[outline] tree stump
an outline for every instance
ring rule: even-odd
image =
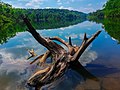
[[[98,79],[84,68],[78,60],[85,50],[95,38],[99,35],[101,31],[97,31],[94,35],[89,38],[88,39],[85,32],[84,37],[84,38],[81,45],[79,46],[73,46],[72,43],[70,36],[69,38],[69,42],[65,42],[65,41],[58,37],[52,37],[54,38],[48,37],[46,38],[41,36],[35,29],[31,24],[28,18],[24,17],[22,17],[24,22],[27,25],[28,29],[28,33],[29,31],[32,35],[38,42],[40,44],[47,48],[49,50],[44,54],[39,56],[33,61],[29,64],[32,64],[37,61],[39,60],[40,64],[44,64],[47,58],[51,56],[52,62],[49,66],[42,70],[40,70],[35,73],[30,77],[28,81],[28,85],[35,87],[35,90],[38,90],[43,86],[47,84],[49,84],[62,77],[64,74],[68,69],[72,69],[74,70],[83,76],[83,77],[91,79],[98,80]],[[65,45],[68,49],[69,50],[66,50],[60,45],[55,42],[54,41],[54,40],[58,41]]]

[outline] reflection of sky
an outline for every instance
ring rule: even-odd
[[[15,75],[15,79],[13,79],[14,83],[23,82],[27,79],[30,73],[31,67],[30,65],[29,67],[29,61],[28,61],[25,59],[29,56],[28,55],[27,49],[29,49],[33,48],[38,55],[45,52],[46,49],[37,42],[28,32],[20,32],[22,33],[18,33],[15,37],[11,38],[8,42],[3,44],[4,45],[0,45],[0,79],[3,78],[3,80],[7,78],[5,77],[13,78],[12,75]],[[79,61],[85,66],[98,58],[100,57],[98,56],[107,57],[111,57],[115,54],[118,58],[120,51],[120,45],[119,47],[116,43],[116,41],[112,40],[112,39],[106,32],[102,31],[102,32],[99,36],[87,49],[83,54]],[[65,40],[66,41],[68,41],[68,37],[71,36],[73,44],[74,45],[80,45],[81,42],[83,38],[85,32],[86,32],[88,37],[89,37],[93,34],[98,30],[101,30],[101,24],[97,24],[92,22],[86,21],[85,22],[72,26],[60,29],[38,30],[38,31],[42,36],[49,37],[57,36]],[[73,84],[74,80],[72,81],[68,81],[72,83],[67,84],[68,86],[72,84]],[[67,80],[72,80],[69,78],[73,77],[71,76],[67,78],[69,79]],[[3,75],[6,75],[6,77],[1,76]],[[5,81],[8,82],[9,78]],[[106,56],[109,54],[111,56]],[[7,86],[12,86],[11,84]],[[20,78],[18,81],[18,77]],[[66,86],[62,84],[64,83],[61,84],[64,86]],[[67,81],[66,81],[67,83],[69,82]],[[6,88],[5,84],[3,87],[5,86]],[[9,90],[12,88],[8,87],[10,88]],[[76,78],[75,76],[74,79]],[[21,78],[22,76],[22,80]],[[1,82],[0,84],[2,84]]]
[[[2,45],[0,45],[0,49],[1,49],[0,51],[3,52],[12,54],[12,58],[13,56],[15,60],[16,58],[18,59],[22,57],[26,58],[28,54],[27,52],[27,48],[28,49],[34,48],[37,54],[39,54],[44,53],[46,49],[42,46],[38,44],[38,43],[32,36],[32,35],[27,32],[20,32],[22,33],[18,33],[17,36],[16,36],[12,38],[6,43]],[[83,38],[85,32],[87,32],[87,36],[89,36],[93,34],[96,31],[97,27],[99,29],[100,27],[101,26],[94,23],[91,23],[87,21],[84,22],[73,26],[70,26],[63,29],[65,30],[61,30],[61,27],[60,29],[56,29],[52,30],[52,29],[41,31],[43,30],[38,30],[39,33],[43,36],[48,37],[52,37],[57,36],[64,39],[66,41],[67,41],[69,36],[72,38],[72,41],[74,45],[76,45],[74,44],[80,45],[81,42]],[[93,30],[88,30],[87,28],[91,28],[91,29]],[[93,29],[92,28],[94,27],[92,26],[96,27],[96,29]]]

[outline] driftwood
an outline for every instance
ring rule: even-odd
[[[41,62],[40,63],[40,64],[44,64],[47,58],[51,56],[52,62],[49,66],[42,70],[40,70],[35,73],[30,77],[28,81],[28,85],[35,87],[36,90],[38,90],[43,86],[47,84],[49,84],[62,77],[64,74],[68,69],[72,69],[79,73],[80,74],[85,78],[93,79],[95,80],[99,80],[96,77],[89,72],[82,66],[78,60],[82,54],[85,50],[95,38],[99,35],[101,31],[97,31],[92,37],[88,38],[87,37],[85,32],[84,37],[82,44],[80,45],[82,46],[73,46],[71,40],[70,36],[69,38],[69,42],[68,43],[61,39],[62,38],[56,37],[50,38],[52,37],[45,38],[40,35],[31,24],[27,18],[25,17],[23,17],[23,19],[28,28],[28,30],[32,35],[38,42],[39,43],[48,49],[48,51],[44,54],[39,56],[33,61],[29,64],[32,64],[37,61]],[[66,50],[60,45],[55,42],[54,41],[54,40],[58,41],[65,45],[68,49],[69,50]]]
[[[32,48],[30,51],[28,48],[28,51],[31,56],[30,56],[26,59],[29,59],[33,57],[37,56]]]

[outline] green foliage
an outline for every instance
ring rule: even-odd
[[[117,19],[104,19],[102,22],[104,26],[105,29],[110,36],[117,40],[120,45],[120,19],[116,18]]]
[[[97,23],[102,23],[103,26],[101,27],[104,28],[105,31],[113,38],[117,41],[118,41],[118,44],[120,44],[120,19],[118,18],[106,18],[104,19],[100,20],[102,19],[93,20],[91,21],[95,21]]]
[[[119,44],[120,42],[120,18],[119,20],[120,14],[120,0],[108,0],[106,4],[104,5],[104,9],[102,10],[98,10],[95,12],[91,13],[88,15],[88,19],[94,21],[98,23],[102,23],[103,24],[105,29],[109,35],[118,41]]]
[[[12,6],[8,4],[1,2],[0,3],[0,43],[4,43],[5,42],[10,38],[16,35],[17,31],[18,32],[24,31],[26,27],[25,26],[23,22],[22,23],[21,15],[26,15],[31,21],[31,22],[35,27],[35,28],[40,30],[41,29],[48,29],[64,27],[75,24],[79,23],[85,20],[86,20],[86,14],[85,14],[81,12],[74,11],[70,11],[65,9],[26,9],[16,8],[12,8]]]
[[[103,10],[105,14],[105,17],[112,18],[116,17],[120,17],[120,0],[108,0],[106,4],[105,3],[105,8]]]
[[[103,6],[105,8],[101,10],[97,10],[96,12],[90,13],[88,18],[91,19],[101,19],[101,17],[104,18],[119,18],[120,16],[120,0],[108,0],[106,4]]]
[[[102,19],[104,18],[104,14],[103,10],[97,10],[96,12],[90,13],[89,13],[87,17],[89,20],[93,20]]]

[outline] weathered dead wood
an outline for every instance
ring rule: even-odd
[[[73,47],[69,37],[69,43],[68,43],[63,40],[61,38],[58,37],[49,38],[50,40],[56,40],[60,42],[63,44],[68,48],[68,52],[70,55],[73,55],[75,53],[75,48],[78,48],[77,46],[75,47]],[[69,44],[70,43],[70,44]]]
[[[95,38],[99,35],[101,31],[97,31],[92,37],[88,39],[86,36],[86,32],[84,35],[84,39],[80,47],[73,57],[72,61],[75,61],[79,59],[82,54],[85,50]]]
[[[40,66],[44,64],[46,61],[46,60],[48,57],[50,53],[50,51],[48,51],[41,57],[43,58],[39,59],[39,64]]]
[[[44,54],[43,54],[39,56],[31,62],[29,63],[31,64],[35,63],[37,61],[42,58]]]
[[[73,46],[72,45],[71,36],[70,38],[69,36],[69,45]]]
[[[28,30],[39,43],[47,48],[50,52],[54,53],[54,55],[57,53],[62,54],[60,53],[65,53],[66,52],[63,47],[50,40],[49,38],[45,38],[40,36],[38,32],[37,34],[37,32],[31,24],[28,19],[23,17],[23,19],[28,28]]]
[[[81,45],[82,46],[72,46],[71,38],[69,38],[69,42],[68,43],[61,39],[62,38],[56,37],[50,38],[45,38],[40,35],[36,31],[33,27],[29,21],[26,17],[23,17],[23,19],[29,30],[28,30],[39,43],[48,49],[48,52],[42,55],[41,55],[34,60],[31,64],[40,59],[40,62],[45,62],[46,59],[50,56],[52,56],[52,61],[51,65],[42,70],[40,70],[32,75],[29,79],[28,82],[29,85],[36,87],[36,90],[37,90],[44,85],[49,84],[53,82],[63,76],[65,72],[69,69],[72,69],[76,71],[80,74],[85,78],[91,78],[89,79],[99,80],[96,77],[89,72],[82,66],[78,60],[82,54],[92,41],[99,35],[101,31],[96,32],[91,38],[87,38],[86,33],[85,33],[83,41]],[[68,51],[67,51],[60,45],[53,41],[56,40],[60,42],[65,45],[68,49]]]
[[[34,51],[33,49],[29,50],[28,51],[31,56],[30,56],[26,59],[29,59],[33,57],[37,56],[37,55]]]

